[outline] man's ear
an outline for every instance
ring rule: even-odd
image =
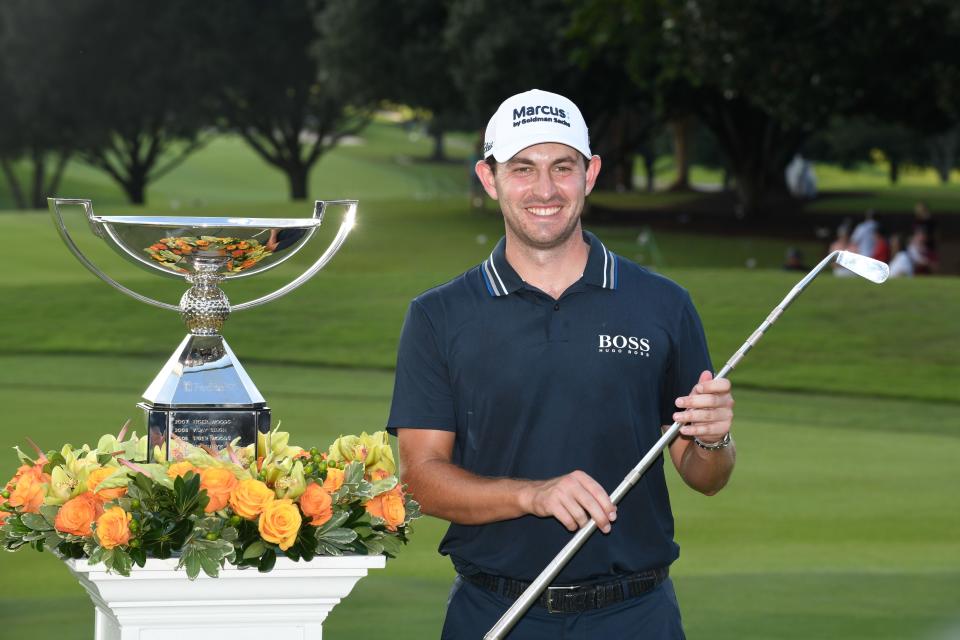
[[[486,161],[480,159],[475,166],[475,172],[486,192],[493,200],[498,200],[498,196],[495,181],[495,176],[493,171]]]
[[[586,172],[585,191],[585,195],[589,195],[594,187],[596,180],[601,168],[601,158],[597,155],[593,155],[587,163]]]

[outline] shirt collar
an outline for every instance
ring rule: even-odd
[[[524,284],[522,279],[508,262],[505,253],[506,238],[504,236],[497,244],[490,255],[480,266],[480,272],[489,293],[494,297],[504,296],[519,290]],[[582,281],[589,284],[612,290],[616,290],[618,272],[616,256],[604,246],[596,236],[587,231],[583,231],[584,240],[590,245],[589,254]]]

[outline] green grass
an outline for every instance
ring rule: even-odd
[[[736,370],[738,467],[729,488],[709,499],[684,488],[673,472],[669,478],[682,554],[673,572],[689,638],[915,638],[946,639],[960,633],[960,501],[955,490],[960,443],[956,393],[960,288],[957,279],[935,278],[891,282],[881,286],[823,275]],[[280,420],[298,443],[325,445],[341,433],[379,429],[389,410],[397,335],[409,298],[483,260],[503,230],[498,215],[467,211],[465,167],[410,161],[429,152],[426,140],[411,140],[401,129],[378,124],[366,133],[366,143],[331,152],[313,176],[314,196],[361,198],[360,224],[330,266],[299,290],[272,305],[231,316],[224,333]],[[2,328],[0,335],[0,406],[4,406],[4,439],[10,447],[29,436],[49,448],[63,442],[90,442],[135,415],[134,404],[184,332],[176,315],[126,299],[83,270],[65,250],[43,213],[3,213]],[[702,315],[717,367],[732,353],[799,278],[778,270],[786,244],[777,240],[656,233],[662,271],[689,289]],[[425,517],[402,556],[363,581],[325,624],[327,638],[357,637],[387,620],[392,638],[437,638],[453,570],[435,550],[445,525]],[[207,214],[306,215],[309,205],[282,203],[284,184],[236,141],[221,139],[151,189],[150,212],[171,209]],[[0,557],[0,570],[9,589],[0,603],[4,637],[89,639],[92,616],[89,599],[55,558],[23,551]],[[131,285],[175,303],[184,285],[136,271],[73,221],[83,250]],[[135,212],[100,175],[71,166],[69,195],[94,196],[100,213]],[[638,244],[639,227],[622,225],[594,229],[613,250],[629,258],[649,259],[651,246]],[[292,266],[284,272],[225,285],[234,303],[265,292],[297,272]],[[12,473],[16,463],[12,452],[0,460],[0,475]],[[471,139],[462,137],[460,153],[465,155]],[[803,245],[811,259],[819,247]]]

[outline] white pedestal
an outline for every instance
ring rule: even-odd
[[[255,569],[240,570],[227,565],[215,580],[203,574],[191,582],[183,570],[175,570],[177,560],[148,560],[144,568],[134,567],[130,577],[107,573],[102,564],[90,566],[84,559],[65,562],[88,592],[96,608],[96,640],[321,640],[322,624],[328,614],[371,569],[385,567],[385,556],[361,556],[319,557],[308,563],[279,558],[272,572],[260,573]]]

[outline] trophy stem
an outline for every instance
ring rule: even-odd
[[[218,272],[228,259],[222,256],[197,256],[194,260],[195,273],[185,276],[192,286],[184,293],[180,301],[180,310],[181,316],[189,332],[193,335],[218,335],[230,311],[230,304],[226,295],[219,286],[224,277]]]

